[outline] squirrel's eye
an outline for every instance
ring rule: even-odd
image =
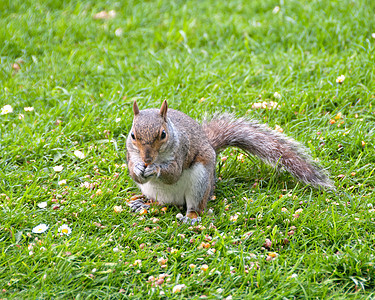
[[[135,136],[133,132],[131,133],[131,137],[134,141],[135,140]]]
[[[166,138],[166,133],[164,129],[161,134],[161,137],[159,138],[164,139]]]

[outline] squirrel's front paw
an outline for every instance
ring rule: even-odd
[[[147,166],[145,170],[144,171],[143,176],[146,178],[154,176],[158,176],[160,168],[157,165],[153,164],[148,166]]]
[[[139,162],[134,165],[134,169],[133,170],[134,174],[138,177],[144,177],[144,174],[146,167],[144,164],[145,163]]]

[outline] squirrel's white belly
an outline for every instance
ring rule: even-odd
[[[155,200],[161,204],[186,205],[186,196],[191,195],[194,190],[201,187],[199,187],[202,176],[206,176],[206,168],[201,164],[199,163],[186,170],[184,170],[181,176],[177,182],[173,184],[166,184],[162,182],[157,178],[153,178],[145,184],[139,184],[142,193],[150,199]]]

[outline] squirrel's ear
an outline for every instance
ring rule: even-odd
[[[134,100],[133,105],[133,111],[135,116],[139,114],[139,110],[136,100]]]
[[[164,100],[160,109],[160,114],[166,122],[167,118],[167,111],[168,107],[167,102],[168,101]]]

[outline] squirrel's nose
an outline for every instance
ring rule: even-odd
[[[150,150],[151,149],[145,149],[144,155],[143,156],[143,160],[146,165],[147,163],[147,165],[152,163],[153,159],[152,154]]]

